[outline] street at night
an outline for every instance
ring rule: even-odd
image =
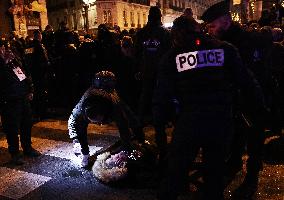
[[[0,0],[0,200],[194,200],[284,200],[284,0]]]
[[[68,137],[66,120],[53,120],[51,119],[35,124],[32,133],[32,138],[33,146],[41,152],[42,156],[35,158],[25,158],[25,164],[21,166],[14,166],[9,163],[10,156],[7,151],[7,145],[1,132],[0,149],[0,199],[7,200],[13,199],[30,200],[72,200],[77,199],[83,200],[87,199],[102,200],[154,200],[155,198],[158,182],[155,178],[156,171],[154,169],[147,172],[140,173],[135,180],[125,182],[121,185],[109,185],[103,184],[96,179],[93,174],[91,169],[86,170],[79,167],[72,152],[72,143]],[[260,177],[259,189],[257,193],[256,200],[283,200],[284,190],[284,167],[283,163],[279,163],[273,164],[265,163],[262,171]],[[102,126],[91,125],[89,129],[89,134],[91,154],[95,154],[100,150],[102,151],[115,144],[118,140],[117,130],[114,124]],[[226,199],[230,199],[231,193],[241,182],[244,176],[241,171],[225,191]],[[191,183],[183,194],[180,199],[194,200],[197,188],[195,184]],[[153,128],[145,128],[149,141],[153,140]],[[277,137],[270,137],[271,141],[277,141]],[[197,177],[191,182],[198,182]]]

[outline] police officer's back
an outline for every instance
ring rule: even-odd
[[[213,39],[199,32],[198,25],[194,20],[183,17],[179,17],[174,21],[174,25],[172,31],[172,35],[174,46],[162,59],[158,73],[157,87],[155,92],[154,103],[154,109],[163,116],[165,102],[174,96],[179,101],[180,107],[180,111],[173,134],[173,138],[169,155],[169,165],[166,182],[162,182],[162,188],[159,195],[159,199],[176,199],[177,195],[182,183],[184,183],[186,175],[188,171],[188,165],[194,160],[199,148],[202,147],[203,151],[204,171],[204,182],[203,199],[223,199],[223,180],[224,162],[226,153],[226,149],[232,135],[232,121],[233,117],[232,113],[235,88],[240,88],[254,103],[256,111],[262,112],[263,108],[263,99],[262,92],[253,78],[243,66],[238,53],[236,49],[230,44]]]

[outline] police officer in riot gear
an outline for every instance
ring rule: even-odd
[[[271,64],[271,52],[272,42],[268,40],[265,35],[255,30],[251,32],[244,31],[239,25],[231,20],[229,1],[222,1],[207,9],[202,16],[202,20],[208,23],[208,30],[209,34],[223,41],[230,42],[238,48],[243,62],[246,67],[251,70],[262,88],[267,106],[271,109],[274,88],[273,83],[270,62]],[[249,197],[253,196],[257,189],[259,171],[262,169],[262,155],[264,143],[264,128],[268,128],[266,122],[255,113],[250,110],[251,102],[245,102],[240,98],[237,112],[235,114],[235,129],[236,133],[233,143],[231,156],[227,163],[228,169],[228,175],[233,177],[235,173],[239,171],[242,167],[242,154],[244,150],[245,143],[247,142],[247,152],[249,156],[247,164],[247,172],[246,177],[243,183],[235,193],[235,194],[243,196],[241,198]]]
[[[233,108],[234,102],[235,88],[240,88],[246,95],[247,99],[254,102],[254,110],[259,113],[264,113],[264,104],[262,91],[255,80],[243,65],[236,49],[230,44],[216,40],[204,34],[199,31],[199,26],[195,20],[183,16],[176,19],[172,28],[172,35],[174,47],[167,52],[162,59],[159,67],[157,85],[154,98],[154,108],[162,118],[166,100],[176,97],[180,105],[180,112],[173,133],[173,137],[169,152],[169,162],[165,180],[161,181],[161,187],[158,196],[158,200],[176,200],[180,189],[185,182],[189,169],[189,165],[193,162],[201,146],[203,154],[203,175],[204,185],[202,188],[202,196],[204,200],[212,199],[216,200],[223,199],[223,193],[224,187],[223,180],[225,159],[228,146],[232,136]]]
[[[77,154],[77,153],[81,154],[81,163],[82,167],[87,167],[89,163],[88,161],[89,157],[89,150],[87,138],[87,127],[89,123],[97,123],[101,124],[109,122],[112,118],[115,121],[119,131],[122,142],[122,148],[128,149],[131,148],[131,134],[133,134],[135,139],[140,143],[144,143],[144,135],[141,124],[130,109],[119,97],[115,89],[116,79],[114,73],[107,71],[101,71],[96,74],[92,85],[84,94],[79,102],[73,110],[68,122],[68,126],[70,138],[73,140],[74,146],[74,153]]]
[[[8,42],[0,40],[0,111],[3,128],[4,132],[5,132],[8,145],[8,150],[11,155],[13,164],[20,165],[24,163],[21,155],[19,149],[19,140],[18,135],[20,132],[20,142],[23,150],[25,156],[36,157],[40,155],[40,153],[31,147],[31,141],[32,115],[31,109],[31,105],[30,103],[33,97],[33,86],[31,78],[28,74],[23,65],[21,61],[11,49]]]

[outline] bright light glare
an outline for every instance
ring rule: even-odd
[[[173,26],[173,22],[167,22],[169,23],[164,23],[164,27],[168,28]]]
[[[84,4],[87,4],[88,5],[95,2],[97,0],[83,0]]]

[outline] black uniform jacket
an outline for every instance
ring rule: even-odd
[[[0,99],[2,102],[4,101],[21,99],[26,98],[27,94],[32,93],[33,91],[33,86],[31,78],[27,72],[24,68],[19,58],[15,57],[13,60],[6,64],[4,60],[0,57]]]
[[[153,100],[154,106],[154,112],[159,113],[161,120],[164,115],[163,111],[167,101],[173,98],[177,99],[180,105],[180,112],[203,112],[209,114],[211,113],[222,112],[227,115],[232,113],[236,91],[238,89],[242,90],[245,97],[256,112],[262,112],[264,108],[264,101],[262,91],[258,83],[250,72],[243,65],[238,52],[235,47],[227,43],[211,38],[205,35],[197,34],[195,39],[199,41],[198,44],[194,41],[183,49],[172,48],[164,55],[159,67],[157,84]]]

